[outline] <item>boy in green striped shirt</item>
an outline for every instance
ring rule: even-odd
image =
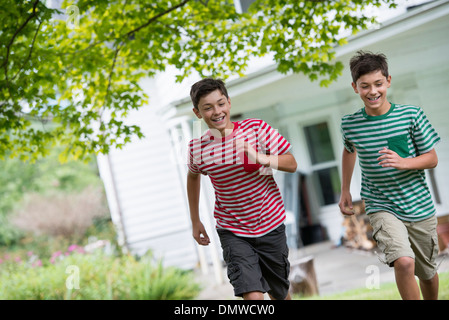
[[[387,99],[387,90],[391,84],[391,77],[388,73],[388,65],[385,55],[359,51],[350,61],[353,88],[363,101],[365,107],[354,113],[343,117],[341,126],[344,145],[342,164],[342,192],[339,206],[342,213],[346,215],[353,214],[352,200],[350,192],[350,183],[357,155],[358,154],[362,177],[361,197],[365,202],[365,207],[373,229],[373,236],[385,256],[385,263],[394,267],[397,286],[403,299],[420,299],[420,289],[424,299],[438,299],[438,276],[435,258],[438,252],[435,209],[425,178],[424,170],[436,167],[438,160],[434,146],[441,140],[427,119],[422,109],[416,106],[390,103]],[[419,278],[420,288],[415,280],[415,274]]]

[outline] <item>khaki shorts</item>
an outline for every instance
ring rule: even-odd
[[[382,261],[392,267],[395,260],[401,257],[412,257],[415,261],[415,275],[422,280],[427,280],[433,278],[437,271],[436,258],[438,254],[438,241],[436,229],[437,224],[437,220],[435,216],[422,221],[414,222],[409,222],[400,220],[390,212],[380,211],[368,215],[371,224],[373,228],[373,237],[376,241],[379,249],[384,253],[386,261]]]

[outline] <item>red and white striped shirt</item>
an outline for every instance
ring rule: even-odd
[[[209,130],[199,139],[191,140],[189,146],[189,170],[193,173],[208,175],[210,178],[215,191],[215,203],[214,216],[216,220],[216,228],[227,229],[240,236],[251,237],[259,237],[268,233],[283,223],[285,219],[285,211],[283,201],[278,187],[273,177],[271,169],[255,164],[251,164],[245,154],[236,153],[235,139],[242,139],[249,143],[257,152],[273,155],[281,155],[287,153],[291,148],[290,143],[267,123],[257,119],[247,119],[233,123],[234,128],[232,133],[223,138],[214,137]]]

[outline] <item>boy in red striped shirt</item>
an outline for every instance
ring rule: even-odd
[[[209,129],[201,138],[190,141],[187,183],[187,189],[194,239],[201,245],[208,245],[210,240],[199,217],[200,174],[209,175],[215,191],[215,205],[214,214],[217,230],[223,250],[223,256],[228,268],[228,275],[236,296],[240,296],[247,300],[264,299],[263,294],[267,291],[271,299],[289,299],[289,264],[284,222],[285,218],[285,210],[281,195],[272,174],[271,168],[288,172],[295,172],[297,165],[294,157],[289,151],[291,147],[287,140],[264,121],[256,119],[250,119],[234,122],[230,120],[231,101],[224,83],[218,79],[205,78],[192,86],[190,94],[194,106],[193,111],[198,118],[204,120]]]

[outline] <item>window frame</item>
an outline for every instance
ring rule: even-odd
[[[279,122],[279,125],[288,130],[288,141],[293,145],[292,152],[298,163],[298,170],[311,177],[313,172],[323,169],[335,167],[337,168],[340,181],[341,183],[341,156],[343,149],[340,127],[341,117],[341,110],[337,107],[331,105],[299,114],[290,115]],[[316,164],[312,164],[312,160],[309,151],[306,135],[304,131],[305,127],[323,122],[327,123],[331,144],[334,156],[334,160]],[[351,193],[353,193],[353,200],[357,202],[360,192],[360,175],[357,171],[358,169],[356,165],[351,185]],[[322,205],[320,200],[317,195],[310,193],[311,201],[320,212],[334,209],[338,206],[338,202],[332,204]]]

